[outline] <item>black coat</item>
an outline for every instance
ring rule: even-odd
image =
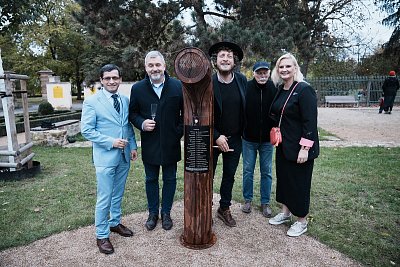
[[[214,131],[213,133],[214,141],[218,139],[218,137],[222,134],[221,131],[222,122],[221,121],[222,113],[223,109],[221,91],[219,85],[217,74],[215,73],[212,78],[213,80],[214,103]],[[242,118],[238,118],[242,121],[242,127],[245,120],[244,112],[246,104],[245,97],[246,92],[247,80],[245,76],[238,72],[234,72],[235,78],[233,82],[236,82],[239,88],[242,106],[241,109]]]
[[[258,84],[255,79],[251,79],[253,80],[247,82],[246,101],[246,110],[245,108],[246,123],[244,127],[243,137],[246,141],[258,143],[268,142],[270,141],[269,132],[273,126],[273,122],[268,116],[270,109],[271,104],[277,91],[277,89],[272,81],[268,80],[266,84],[262,85]]]
[[[399,86],[400,87],[398,79],[395,77],[387,77],[384,82],[382,87],[384,96],[396,96],[397,90],[399,90]]]
[[[141,131],[141,143],[142,159],[144,163],[156,165],[166,165],[173,164],[181,160],[181,151],[180,140],[183,135],[183,103],[182,86],[180,81],[169,77],[165,72],[165,81],[160,100],[154,91],[148,76],[133,85],[131,91],[129,111],[129,120],[135,127]],[[153,102],[158,104],[155,120],[157,125],[154,130],[150,132],[146,131],[142,131],[142,124],[145,119],[151,119],[151,105]]]
[[[309,84],[305,82],[299,83],[289,100],[284,110],[280,127],[282,135],[282,142],[281,144],[284,155],[287,160],[296,161],[301,147],[299,143],[302,137],[314,141],[313,145],[310,149],[308,155],[308,159],[314,159],[318,157],[319,153],[319,142],[317,124],[317,115],[318,111],[317,106],[317,99],[315,91]],[[276,127],[278,125],[280,114],[282,107],[277,108],[274,104],[277,98],[279,98],[284,86],[280,85],[271,107],[271,112],[270,116],[274,119]],[[291,90],[296,83],[295,81],[290,89]]]

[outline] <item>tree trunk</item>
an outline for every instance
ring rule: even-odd
[[[82,100],[82,88],[81,88],[83,81],[83,76],[80,70],[80,67],[78,63],[76,63],[75,76],[77,92],[77,100]]]

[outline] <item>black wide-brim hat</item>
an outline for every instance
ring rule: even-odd
[[[218,50],[222,47],[226,47],[232,50],[234,54],[236,54],[238,57],[240,62],[242,60],[244,55],[243,52],[243,51],[237,44],[230,42],[222,41],[224,42],[219,42],[212,45],[209,49],[208,53],[211,58],[212,54],[217,53]]]

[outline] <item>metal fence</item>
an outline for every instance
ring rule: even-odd
[[[328,77],[307,79],[307,82],[311,84],[313,88],[317,91],[318,101],[319,105],[323,105],[325,101],[325,96],[333,96],[350,95],[354,96],[361,106],[369,106],[378,104],[379,100],[382,95],[382,86],[384,81],[387,76],[352,76],[350,77]],[[395,101],[396,105],[400,103],[400,96],[397,96]]]

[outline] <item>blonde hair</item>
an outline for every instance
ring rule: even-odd
[[[290,53],[285,53],[287,54],[282,55],[277,61],[272,71],[271,75],[271,79],[275,85],[276,86],[278,86],[283,83],[283,80],[280,78],[279,73],[279,65],[282,59],[290,59],[292,62],[295,68],[294,81],[301,82],[304,80],[304,77],[301,71],[297,61],[295,57]]]

